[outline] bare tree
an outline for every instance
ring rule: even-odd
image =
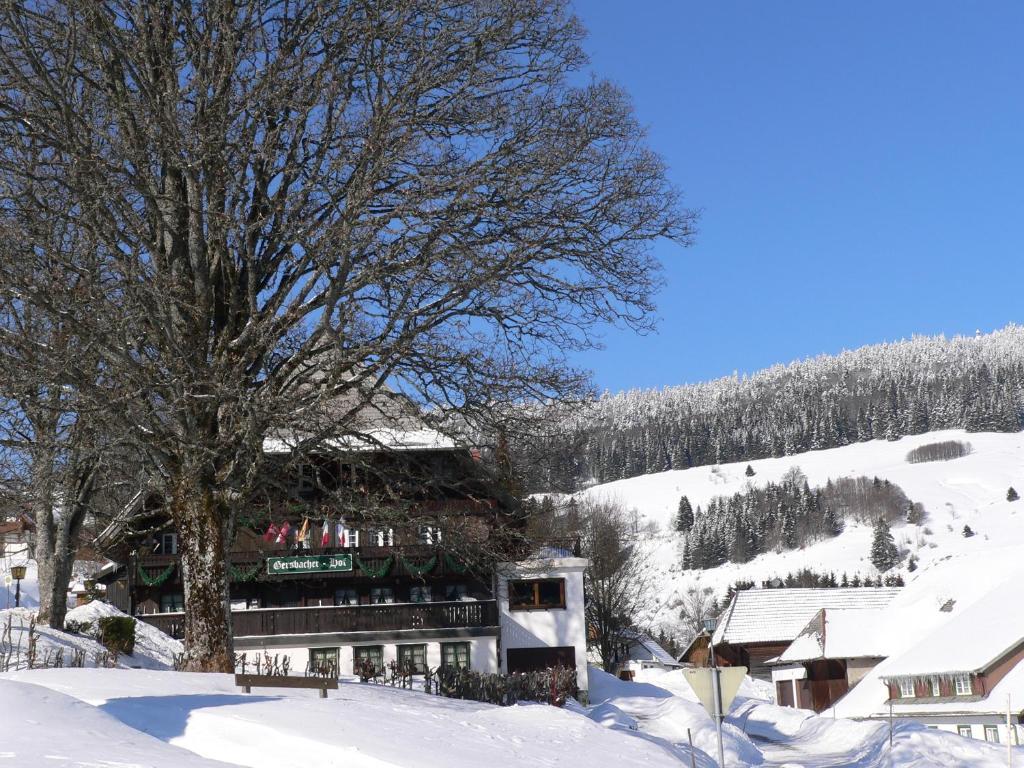
[[[584,573],[588,634],[601,659],[603,670],[611,672],[624,649],[642,629],[646,615],[653,604],[655,573],[648,553],[634,533],[635,524],[631,515],[615,502],[588,499],[578,504],[577,511],[582,555],[590,560]]]
[[[605,81],[573,86],[569,76],[583,67],[582,28],[562,0],[342,2],[338,0],[106,0],[94,2],[0,0],[0,194],[13,227],[24,217],[67,220],[91,239],[90,302],[67,309],[17,271],[0,270],[0,285],[43,313],[63,314],[100,358],[106,377],[83,377],[82,397],[114,404],[118,430],[136,440],[154,477],[160,478],[180,540],[188,663],[193,670],[231,670],[230,614],[224,556],[240,512],[265,473],[264,439],[282,433],[297,451],[342,434],[375,439],[358,416],[386,384],[428,410],[438,427],[453,423],[493,432],[499,419],[507,435],[522,427],[504,403],[583,397],[588,377],[569,363],[571,353],[595,345],[594,329],[605,322],[648,328],[658,275],[647,246],[655,237],[687,241],[692,220],[665,179],[662,161],[646,148],[626,95]],[[48,264],[67,283],[83,270],[73,258]],[[71,204],[56,206],[32,191],[40,184],[59,188]]]
[[[704,620],[718,616],[719,607],[711,587],[703,587],[698,583],[688,587],[683,595],[679,608],[679,617],[683,623],[685,642],[689,642],[704,631]]]

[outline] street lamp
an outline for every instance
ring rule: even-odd
[[[714,647],[713,636],[717,626],[717,619],[713,617],[703,619],[703,626],[709,637],[709,648],[713,695],[715,712],[714,717],[716,728],[718,752],[718,764],[720,768],[725,768],[722,726],[724,716],[721,691],[720,674]]]
[[[20,581],[25,578],[27,569],[26,565],[11,565],[11,576],[16,582],[15,607],[20,607]]]

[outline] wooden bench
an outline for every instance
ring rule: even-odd
[[[319,689],[321,698],[327,698],[327,690],[338,690],[338,682],[337,678],[244,674],[235,674],[235,685],[243,688],[245,693],[251,693],[251,687],[287,688],[302,689]]]

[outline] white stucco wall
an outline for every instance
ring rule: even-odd
[[[578,685],[581,691],[588,691],[586,627],[584,604],[583,573],[588,563],[585,558],[555,558],[542,561],[502,565],[498,570],[496,592],[501,631],[501,670],[507,672],[507,653],[508,649],[546,647],[574,647]],[[565,609],[515,611],[509,610],[508,585],[509,580],[560,578],[565,579]]]
[[[352,644],[342,644],[320,641],[311,635],[307,644],[285,647],[269,647],[265,649],[238,649],[238,654],[245,653],[248,662],[251,666],[257,658],[262,658],[265,653],[273,659],[276,655],[281,662],[287,656],[290,660],[290,673],[300,675],[306,670],[311,649],[323,647],[330,648],[339,647],[339,673],[344,676],[351,676],[353,672],[353,646],[382,646],[384,664],[397,660],[398,654],[397,645],[426,645],[427,665],[432,668],[440,667],[442,659],[440,644],[450,642],[469,642],[470,668],[476,671],[493,673],[498,671],[497,648],[497,638],[492,636],[465,638],[456,637],[425,640],[410,639],[406,641],[394,642],[371,641]]]

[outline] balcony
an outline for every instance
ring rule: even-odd
[[[256,637],[326,633],[379,632],[410,630],[485,628],[498,626],[498,612],[495,600],[468,601],[289,608],[256,609],[232,612],[233,633],[237,637]],[[184,636],[184,613],[159,613],[136,616],[141,620],[178,639]]]

